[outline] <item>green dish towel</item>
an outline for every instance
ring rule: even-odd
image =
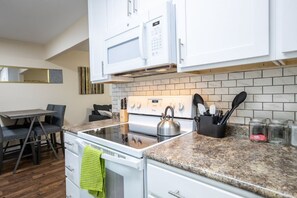
[[[103,152],[90,146],[86,146],[84,150],[82,159],[81,170],[80,185],[82,189],[88,190],[90,194],[97,198],[104,198],[106,197],[105,190],[105,179],[106,175],[105,168],[105,163],[104,159],[100,158]]]

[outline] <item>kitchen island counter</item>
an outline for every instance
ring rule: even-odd
[[[145,152],[146,157],[202,176],[240,188],[245,190],[250,191],[265,197],[297,197],[297,149],[293,147],[288,147],[266,143],[258,143],[252,142],[245,138],[231,136],[220,139],[213,138],[197,134],[195,131],[191,133],[180,137],[150,149]]]
[[[76,134],[77,132],[87,130],[100,128],[109,126],[114,125],[120,124],[121,123],[117,120],[111,119],[105,119],[107,120],[103,120],[97,121],[89,122],[81,124],[73,125],[69,126],[65,126],[64,125],[63,130],[74,133]]]

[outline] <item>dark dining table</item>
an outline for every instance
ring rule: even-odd
[[[0,112],[0,116],[6,118],[13,120],[17,120],[22,119],[29,119],[30,121],[30,126],[29,126],[27,135],[25,139],[21,148],[20,154],[19,154],[17,162],[14,169],[13,173],[15,173],[17,169],[23,154],[25,148],[27,144],[31,144],[33,142],[28,142],[28,140],[31,135],[34,124],[37,120],[42,130],[42,131],[46,138],[56,158],[59,159],[57,154],[51,142],[48,137],[46,132],[40,119],[41,116],[52,115],[56,112],[55,111],[39,109],[30,109],[26,110],[12,111]],[[34,143],[36,143],[37,142],[35,138],[34,139]],[[42,140],[37,140],[40,141]]]

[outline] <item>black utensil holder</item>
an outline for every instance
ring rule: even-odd
[[[206,116],[202,115],[201,117],[200,115],[200,122],[197,122],[197,133],[208,136],[218,138],[223,138],[225,135],[226,128],[226,124],[222,125],[217,125],[219,118],[218,116]]]

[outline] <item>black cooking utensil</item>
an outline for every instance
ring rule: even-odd
[[[196,115],[194,119],[196,121],[197,125],[197,131],[199,130],[200,118],[200,113],[198,113],[198,104],[201,103],[199,104],[204,104],[204,101],[202,97],[197,93],[195,95],[194,93],[193,102],[193,103],[196,107]]]
[[[123,100],[123,109],[127,109],[127,99],[126,96]]]
[[[194,94],[193,100],[193,104],[196,106],[198,106],[198,103],[203,104],[204,104],[204,100],[203,99],[200,95],[196,93],[197,94]]]
[[[219,123],[218,124],[218,125],[222,125],[222,124],[224,121],[224,119],[225,121],[229,113],[229,110],[227,110],[223,116],[221,118]]]
[[[237,95],[236,96],[233,100],[232,103],[232,108],[228,113],[228,114],[226,113],[220,123],[220,125],[221,125],[225,124],[232,114],[235,109],[246,99],[247,95],[248,94],[244,91],[243,91]]]

